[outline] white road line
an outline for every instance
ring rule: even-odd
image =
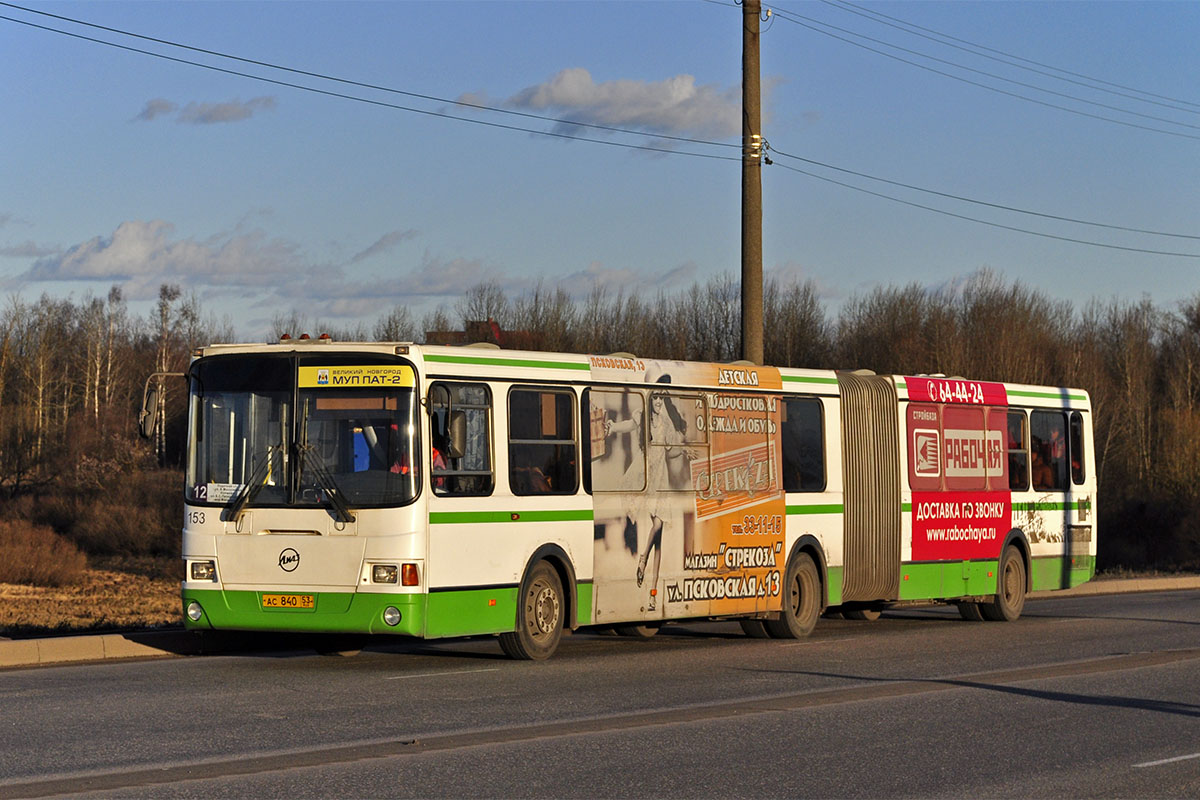
[[[484,668],[486,669],[465,670],[438,672],[393,676],[384,678],[384,680],[395,680],[426,677],[432,677],[449,675],[472,674],[499,671],[499,668]]]
[[[1194,753],[1192,754],[1179,756],[1155,761],[1136,764],[1133,765],[1134,768],[1142,768],[1153,767],[1182,761],[1200,758],[1200,753]]]

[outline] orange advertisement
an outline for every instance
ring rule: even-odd
[[[625,381],[626,385],[591,390],[592,466],[596,527],[595,571],[598,621],[717,615],[780,609],[781,576],[787,553],[783,553],[785,504],[780,478],[780,377],[774,368],[606,358],[592,364],[593,377]]]

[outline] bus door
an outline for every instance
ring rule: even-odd
[[[843,602],[898,599],[901,540],[901,490],[899,460],[898,399],[894,381],[891,377],[842,372],[838,376],[842,423],[842,462],[844,489],[844,569]]]
[[[495,566],[489,569],[488,546],[489,526],[478,524],[478,513],[490,507],[488,498],[494,494],[495,484],[493,440],[492,391],[487,383],[460,381],[433,381],[428,391],[429,438],[424,445],[426,464],[423,491],[429,495],[429,540],[428,585],[431,593],[450,587],[490,585],[496,583]]]

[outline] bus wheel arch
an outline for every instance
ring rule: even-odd
[[[559,570],[550,559],[540,559],[533,562],[523,575],[518,591],[515,630],[499,634],[500,648],[511,658],[519,660],[543,660],[549,658],[556,650],[564,633],[566,616],[569,603]]]
[[[1025,589],[1026,593],[1032,592],[1032,563],[1031,546],[1024,532],[1018,528],[1014,528],[1008,533],[1000,550],[1000,558],[1002,559],[1007,548],[1012,547],[1016,548],[1024,562],[1025,576]],[[998,561],[998,568],[1002,565]]]
[[[793,545],[782,579],[782,608],[777,617],[765,619],[763,623],[768,633],[774,638],[802,638],[810,634],[821,614],[827,606],[828,581],[822,549],[814,537],[804,536]]]
[[[557,573],[562,584],[566,606],[564,627],[574,631],[579,627],[577,578],[572,560],[561,546],[554,544],[544,544],[534,551],[526,563],[523,576],[527,575],[539,561],[547,561]]]
[[[997,569],[997,580],[996,593],[991,601],[980,603],[979,609],[984,619],[990,621],[1016,621],[1022,612],[1030,584],[1029,552],[1023,535],[1010,535],[1001,551]]]

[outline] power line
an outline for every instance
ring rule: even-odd
[[[683,151],[671,148],[612,141],[519,126],[461,116],[382,101],[280,80],[185,59],[58,29],[0,14],[0,19],[53,33],[152,57],[270,84],[411,113],[464,122],[494,128],[568,140],[580,141],[614,147],[709,159],[741,162],[741,157]],[[655,138],[656,134],[628,130],[630,134]],[[563,119],[564,124],[577,124]],[[693,141],[698,144],[708,144],[697,140]]]
[[[841,28],[788,12],[775,7],[776,15],[785,20],[817,33],[902,63],[970,85],[1017,99],[1081,116],[1137,129],[1196,140],[1200,140],[1200,135],[1164,129],[1092,113],[1027,96],[937,69],[852,40],[815,26],[828,27],[868,41],[872,41],[897,50],[1018,85],[1132,115],[1167,122],[1175,125],[1200,129],[1200,126],[1169,120],[1119,108],[1045,89],[1005,78],[914,51]],[[814,26],[803,20],[810,20]]]
[[[21,6],[0,0],[2,6],[128,37],[243,63],[357,87],[483,111],[617,133],[716,147],[741,148],[738,143],[712,141],[637,130],[544,115],[441,97],[383,86],[248,58],[129,31]],[[200,63],[166,57],[151,51],[142,50],[31,23],[1,15],[0,19],[26,24],[33,27],[98,43],[198,66],[207,66]],[[247,77],[257,77],[238,72],[232,74]],[[306,88],[284,83],[279,85]]]
[[[871,190],[782,163],[775,164],[788,170],[859,192],[908,206],[983,225],[1039,237],[1102,248],[1173,257],[1200,259],[1200,254],[1174,252],[1124,246],[1092,241],[1035,231],[980,219],[940,209]]]
[[[741,162],[740,158],[606,140],[495,122],[402,105],[262,76],[96,38],[0,14],[0,19],[52,33],[185,65],[302,91],[423,115],[543,136],[667,154]],[[25,8],[0,0],[0,5],[139,39],[299,75],[464,107],[628,135],[645,136],[707,146],[736,147],[740,145],[657,134],[491,107],[365,83],[231,55]],[[973,199],[899,182],[773,150],[781,157],[915,191],[992,208],[1055,220],[1143,234],[1195,239],[1200,237],[1094,222],[1038,212]],[[1038,232],[979,219],[912,202],[836,180],[785,164],[778,164],[783,168],[856,191],[947,216],[1021,233],[1085,245],[1165,256],[1196,258],[1200,255],[1121,246]],[[985,86],[1005,94],[1011,93]]]
[[[1200,103],[1162,95],[1075,72],[980,44],[948,34],[842,0],[818,0],[823,3],[905,32],[986,58],[1067,82],[1147,103],[1151,103],[1190,113],[1200,112],[1142,98],[1138,95],[1200,109]],[[1097,86],[1055,75],[1012,62],[1021,62],[1101,85]],[[1136,93],[1132,95],[1103,88],[1103,85]],[[990,56],[986,53],[994,53],[1005,58]],[[951,42],[957,42],[968,47],[957,46]]]
[[[1091,221],[1019,208],[939,191],[876,176],[794,155],[781,151],[773,145],[769,149],[772,154],[838,172],[898,187],[945,198],[1004,211],[1077,224],[1134,233],[1193,240],[1200,240],[1200,235],[1193,235],[1145,229]]]

